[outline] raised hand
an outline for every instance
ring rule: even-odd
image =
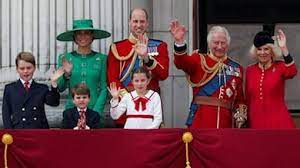
[[[142,59],[144,59],[147,63],[148,55],[148,49],[147,44],[148,46],[148,38],[147,38],[143,35],[139,35],[138,37],[138,41],[136,45],[135,46],[135,50],[140,57],[141,55]]]
[[[278,43],[279,47],[281,48],[286,46],[286,38],[284,33],[280,28],[278,31],[278,35],[276,36]]]
[[[51,82],[51,85],[56,88],[57,86],[57,82],[58,78],[62,76],[64,74],[64,70],[61,68],[58,69],[52,73],[50,78]]]
[[[77,126],[74,128],[72,129],[80,130],[85,129],[89,129],[91,128],[87,127],[86,122],[86,118],[85,117],[81,120],[82,119],[78,119]]]
[[[183,44],[184,42],[184,38],[185,34],[187,31],[187,30],[184,25],[181,24],[177,21],[179,20],[174,20],[170,22],[170,25],[169,30],[171,33],[174,39],[177,44]]]
[[[86,115],[84,115],[81,121],[81,128],[84,129],[86,128]]]
[[[120,95],[119,91],[120,93],[120,87],[117,88],[116,84],[117,83],[113,82],[111,83],[110,84],[110,88],[107,88],[110,93],[114,99],[118,99]]]
[[[77,130],[81,129],[81,121],[82,120],[78,119],[77,126],[72,129]]]
[[[71,73],[73,66],[73,64],[69,61],[64,58],[62,58],[62,67],[66,76],[69,76]]]
[[[278,36],[277,34],[276,38],[278,42],[278,45],[280,48],[284,56],[287,56],[289,54],[286,43],[286,37],[284,33],[280,28],[278,31]]]

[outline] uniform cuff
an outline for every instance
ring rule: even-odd
[[[57,86],[55,87],[51,85],[51,91],[56,92],[58,92],[58,90]]]
[[[144,65],[148,67],[150,67],[154,64],[154,60],[152,58],[151,60],[149,56],[149,60],[146,64],[143,60]]]
[[[283,56],[285,63],[285,64],[289,64],[293,62],[293,59],[291,55],[289,53],[287,56]]]
[[[179,52],[180,53],[185,52],[187,49],[187,45],[185,42],[184,45],[179,45],[175,43],[174,44],[174,48],[175,52]]]
[[[118,106],[119,100],[117,99],[112,98],[110,101],[111,107],[112,108],[114,108]]]

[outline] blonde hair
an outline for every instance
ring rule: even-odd
[[[272,59],[274,60],[280,58],[278,57],[282,56],[282,52],[280,48],[277,44],[268,43],[264,45],[268,46],[267,47],[271,49],[273,56],[272,54]],[[249,51],[250,57],[256,59],[257,59],[257,48],[253,45],[252,45]]]

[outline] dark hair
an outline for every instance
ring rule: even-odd
[[[141,10],[145,13],[146,19],[147,21],[148,19],[148,14],[146,10],[147,9],[141,8],[133,8],[135,9],[131,9],[129,18],[131,19],[132,17],[132,13],[136,10]]]
[[[151,77],[150,71],[144,67],[140,67],[136,69],[132,72],[131,77],[131,81],[133,78],[134,74],[136,74],[140,73],[145,74],[148,79],[152,78]]]
[[[35,66],[36,66],[35,59],[32,53],[28,52],[22,52],[18,53],[18,54],[15,60],[16,67],[18,67],[18,64],[20,60],[22,60],[26,62],[28,62]]]
[[[72,94],[72,98],[74,98],[75,94],[78,95],[88,95],[90,98],[90,92],[89,88],[85,85],[87,84],[80,83],[76,85],[75,86],[72,90],[71,92]]]
[[[75,32],[74,30],[73,37],[73,42],[77,44],[75,39],[77,39],[75,37],[78,31],[82,31],[80,30],[76,30]],[[94,37],[94,31],[92,30],[88,30],[86,31],[90,31],[92,35],[92,40],[91,45],[92,43],[93,42],[95,38]],[[84,29],[83,28],[83,30],[84,30]]]
[[[260,31],[262,32],[258,32],[255,36],[253,42],[254,46],[257,48],[258,48],[266,44],[274,44],[274,40],[272,38],[271,34],[269,32],[265,31]]]

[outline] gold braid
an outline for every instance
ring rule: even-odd
[[[217,69],[219,68],[219,66],[220,62],[217,62],[213,67],[209,67],[206,62],[206,60],[204,56],[205,55],[199,54],[201,59],[201,66],[204,71],[208,73],[212,73],[213,72]],[[206,54],[205,56],[207,56]]]
[[[188,74],[187,76],[188,84],[189,82],[192,87],[200,87],[208,83],[219,71],[219,69],[223,67],[223,61],[218,61],[214,66],[210,67],[207,65],[206,60],[204,56],[205,55],[200,54],[199,55],[201,59],[201,67],[204,71],[205,72],[200,81],[201,82],[195,83],[190,80],[190,76]],[[212,74],[207,78],[206,78],[208,74]],[[207,56],[206,54],[205,56]]]
[[[116,58],[117,59],[121,61],[126,61],[127,60],[133,55],[134,51],[134,47],[132,48],[128,55],[124,56],[120,56],[116,48],[116,46],[117,45],[113,44],[112,43],[111,50],[113,54]]]

